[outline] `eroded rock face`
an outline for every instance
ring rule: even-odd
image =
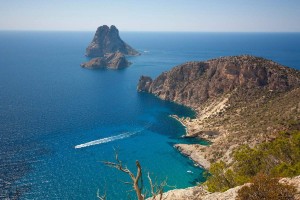
[[[106,54],[102,57],[98,57],[94,58],[87,62],[81,64],[82,67],[91,69],[102,68],[117,69],[121,69],[129,66],[131,63],[127,61],[126,57],[121,53],[119,52],[115,53]]]
[[[219,96],[240,87],[247,89],[254,88],[266,88],[270,90],[281,91],[285,91],[300,86],[300,72],[296,70],[289,68],[283,66],[270,60],[252,56],[245,55],[243,56],[236,56],[224,57],[201,62],[189,62],[178,66],[172,69],[171,71],[163,73],[154,80],[152,81],[147,77],[141,77],[138,86],[138,90],[152,93],[164,100],[174,101],[178,103],[193,107],[196,107],[210,98]]]
[[[113,25],[109,28],[107,25],[103,25],[98,28],[92,41],[86,50],[86,56],[91,57],[103,57],[105,54],[119,52],[125,55],[139,55],[139,52],[134,49],[127,44],[120,38],[118,29]]]
[[[139,80],[139,81],[137,89],[139,91],[149,91],[149,89],[152,83],[152,79],[150,77],[146,76],[141,76]]]

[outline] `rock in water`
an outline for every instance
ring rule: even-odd
[[[123,54],[119,52],[115,52],[117,53],[110,53],[106,54],[102,57],[97,57],[92,59],[88,62],[81,64],[82,67],[91,69],[100,68],[119,69],[121,69],[129,66],[131,63],[127,61],[127,60]]]
[[[139,82],[137,88],[137,89],[139,92],[144,91],[149,91],[150,85],[151,87],[152,81],[153,81],[151,77],[145,76],[141,76],[139,80]]]
[[[98,28],[92,41],[86,50],[86,56],[91,57],[103,57],[105,54],[110,53],[114,53],[119,52],[125,55],[139,55],[139,52],[134,49],[127,44],[120,38],[118,29],[113,25],[109,28],[107,25],[103,25]]]

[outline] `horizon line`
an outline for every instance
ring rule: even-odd
[[[158,31],[142,31],[132,30],[120,31],[119,29],[119,32],[125,32],[123,33],[130,32],[149,33],[300,33],[300,31]],[[94,31],[92,30],[37,30],[31,29],[24,30],[4,29],[0,29],[0,32],[95,32],[95,29]]]

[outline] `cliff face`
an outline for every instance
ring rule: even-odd
[[[91,69],[100,68],[119,69],[121,69],[129,66],[131,63],[127,61],[127,60],[123,54],[119,52],[116,53],[106,54],[102,57],[99,57],[91,59],[89,62],[83,63],[81,65],[82,67]]]
[[[139,55],[139,52],[135,50],[127,44],[120,38],[118,29],[114,26],[113,25],[109,28],[107,25],[103,25],[98,28],[92,41],[86,50],[86,56],[91,57],[101,57],[108,53],[112,53],[119,52],[125,55]]]
[[[138,85],[138,90],[152,93],[162,99],[172,101],[189,106],[197,107],[211,98],[220,96],[224,94],[239,88],[249,89],[254,88],[263,88],[276,91],[285,91],[300,86],[300,75],[299,71],[285,67],[272,61],[261,58],[250,56],[235,56],[231,57],[226,57],[210,60],[203,62],[189,62],[176,67],[170,71],[162,74],[154,80],[144,76],[140,78]]]

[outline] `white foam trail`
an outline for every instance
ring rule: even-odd
[[[140,130],[133,132],[127,132],[114,136],[104,138],[96,140],[81,144],[75,146],[75,149],[82,148],[95,145],[102,144],[122,139],[127,138],[140,132],[141,132],[147,128],[151,126],[149,125],[147,126],[141,130]]]
[[[132,133],[125,133],[114,136],[109,137],[100,139],[98,140],[96,140],[82,144],[78,145],[75,146],[76,150],[78,148],[81,148],[95,145],[111,142],[117,140],[123,139],[131,136],[137,133],[134,132]]]

